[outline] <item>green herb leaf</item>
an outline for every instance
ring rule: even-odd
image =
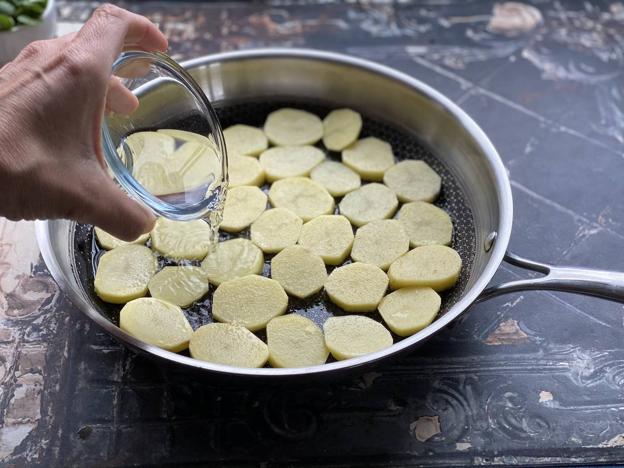
[[[21,14],[23,15],[18,15],[16,19],[19,24],[26,25],[30,25],[30,26],[39,24],[41,20],[33,18],[29,16],[25,15]]]
[[[15,26],[15,22],[13,18],[10,16],[4,14],[0,14],[0,31],[10,30],[11,29]]]
[[[14,15],[16,10],[14,6],[12,4],[5,0],[0,0],[0,14],[3,14],[8,16],[12,16]]]
[[[31,3],[27,3],[22,5],[22,14],[28,15],[29,16],[33,18],[39,18],[43,12],[45,7],[42,6],[38,3],[33,3],[35,2]]]

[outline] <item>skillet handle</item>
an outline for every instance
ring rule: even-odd
[[[624,273],[575,267],[557,267],[522,258],[508,251],[505,256],[505,261],[513,265],[544,274],[545,276],[537,278],[521,280],[504,283],[487,288],[476,300],[480,302],[504,294],[521,291],[534,290],[547,290],[576,293],[598,297],[618,302],[624,302]]]

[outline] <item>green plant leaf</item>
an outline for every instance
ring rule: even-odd
[[[39,18],[44,11],[45,7],[38,3],[26,3],[21,6],[22,14],[25,14],[33,18]]]
[[[11,29],[15,26],[15,22],[13,18],[10,16],[4,14],[0,14],[0,31],[10,30]]]
[[[33,18],[27,15],[18,15],[16,19],[17,19],[18,24],[27,25],[36,25],[40,23],[39,19]]]
[[[5,0],[0,0],[0,14],[3,14],[8,16],[12,16],[14,15],[16,10],[13,4]]]

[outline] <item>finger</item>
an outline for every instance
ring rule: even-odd
[[[109,85],[106,100],[106,107],[107,111],[111,111],[126,116],[130,115],[139,107],[139,100],[129,89],[125,87],[123,83],[119,78],[112,76],[109,81]]]

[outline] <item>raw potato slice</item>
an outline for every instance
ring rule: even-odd
[[[296,244],[300,234],[303,223],[302,219],[290,211],[284,208],[274,208],[266,211],[251,225],[250,232],[251,241],[266,253],[276,253],[289,246]]]
[[[356,171],[364,180],[373,181],[380,181],[384,178],[384,173],[393,166],[395,162],[393,152],[390,144],[374,137],[369,137],[360,140],[342,151],[342,162],[349,167]]]
[[[152,247],[165,256],[176,259],[189,259],[200,260],[205,257],[213,243],[212,241],[213,235],[210,226],[202,220],[186,221],[174,221],[163,218],[159,218],[156,222],[155,226],[151,233]]]
[[[250,241],[246,239],[240,238],[218,243],[213,251],[209,253],[203,261],[201,266],[210,282],[217,286],[226,281],[239,277],[255,274],[261,274],[263,269],[264,259],[262,251]]]
[[[242,155],[247,155],[256,156],[268,147],[268,142],[267,138],[261,129],[241,124],[237,124],[229,127],[222,132],[224,136],[228,152],[236,153]]]
[[[352,144],[356,141],[360,133],[362,126],[362,119],[360,114],[350,109],[340,109],[330,112],[323,121],[323,142],[326,148],[332,151],[340,151]]]
[[[300,298],[306,298],[320,291],[327,278],[327,273],[325,265],[321,257],[312,253],[302,246],[291,246],[284,249],[273,258],[271,262],[271,277],[280,283],[286,292],[291,295]]]
[[[311,179],[317,182],[328,190],[331,195],[335,197],[343,196],[361,186],[361,180],[359,175],[353,170],[341,163],[333,161],[324,161],[313,169],[310,175]]]
[[[398,206],[398,201],[394,193],[384,185],[377,183],[367,184],[356,190],[347,194],[342,200],[339,205],[340,213],[347,217],[352,224],[359,227],[373,221],[380,220],[392,217]]]
[[[209,291],[209,284],[205,273],[201,268],[192,266],[166,266],[152,277],[148,285],[151,296],[181,307],[186,307],[200,299]]]
[[[120,328],[136,338],[148,344],[173,352],[179,352],[187,349],[193,330],[179,306],[154,298],[139,298],[128,303],[120,310]]]
[[[429,203],[423,202],[412,202],[402,206],[398,214],[398,219],[403,225],[410,239],[410,246],[413,247],[436,244],[443,245],[450,245],[452,238],[453,227],[451,219],[445,211]]]
[[[296,314],[288,315],[274,318],[267,324],[267,340],[269,352],[269,364],[276,368],[287,368],[304,367],[324,364],[328,358],[329,352],[326,346],[322,331],[312,320]]]
[[[266,324],[274,317],[284,314],[288,304],[288,297],[280,284],[275,280],[255,275],[250,275],[244,277],[232,279],[221,284],[214,293],[212,307],[213,317],[218,321],[242,325],[251,331],[255,331],[265,328]]]
[[[428,287],[412,287],[400,289],[384,297],[378,308],[380,313],[386,324],[393,332],[400,336],[409,336],[421,330],[430,324],[435,318],[440,310],[441,302],[440,296],[432,289]]]
[[[94,230],[97,240],[99,244],[103,249],[110,250],[123,245],[134,244],[140,245],[144,244],[149,238],[149,233],[143,234],[133,241],[129,242],[124,241],[115,237],[107,232],[95,226]]]
[[[395,261],[390,267],[388,272],[391,288],[396,289],[414,286],[427,286],[439,292],[453,287],[459,278],[462,263],[459,254],[450,247],[438,245],[429,245],[415,248]]]
[[[338,360],[343,360],[357,357],[376,352],[382,349],[392,346],[393,339],[389,331],[381,324],[367,317],[351,315],[350,316],[332,317],[327,320],[324,325],[325,340],[328,348],[334,358]]]
[[[314,145],[323,137],[323,126],[321,121],[316,115],[300,110],[289,108],[283,108],[269,114],[264,126],[264,132],[273,145],[286,146]]]
[[[157,260],[150,249],[144,246],[131,244],[118,247],[103,254],[100,259],[98,264],[94,282],[95,293],[103,300],[110,303],[121,304],[143,296],[147,293],[149,280],[156,272],[158,266]]]
[[[320,256],[327,265],[340,265],[348,256],[352,246],[354,238],[352,228],[347,218],[341,215],[322,215],[304,224],[302,228],[298,243],[312,252]]]
[[[287,147],[277,147],[271,148],[263,152],[260,156],[259,161],[266,174],[267,180],[270,182],[280,179],[291,177],[295,177],[308,176],[312,170],[325,159],[324,153],[318,148],[311,146],[291,146]]]
[[[265,174],[257,159],[250,156],[241,156],[233,154],[229,159],[228,163],[229,187],[231,188],[241,186],[263,186],[265,179]]]
[[[190,338],[189,349],[192,357],[199,360],[236,367],[253,368],[259,368],[265,365],[269,356],[268,348],[266,344],[247,329],[237,325],[218,323],[212,323],[198,328]]]
[[[141,131],[129,135],[124,141],[125,146],[131,151],[134,164],[147,159],[158,160],[169,157],[175,150],[175,139],[170,135],[149,131]],[[122,156],[122,160],[125,160],[125,156]]]
[[[205,145],[214,145],[214,141],[212,139],[212,134],[210,137],[196,133],[188,131],[175,129],[160,129],[156,131],[160,134],[164,134],[172,137],[179,140],[189,142],[196,142]]]
[[[392,262],[409,250],[409,239],[402,224],[396,220],[382,220],[372,222],[359,228],[356,233],[351,253],[351,257],[354,261],[359,262],[369,263],[377,266],[383,270],[387,270]]]
[[[401,202],[406,202],[421,201],[432,202],[438,198],[441,188],[441,178],[428,164],[423,161],[417,160],[406,160],[400,162],[386,172],[383,178],[385,184],[394,191]]]
[[[274,207],[282,207],[288,209],[302,218],[304,222],[312,219],[321,215],[333,213],[335,205],[333,197],[319,184],[305,177],[294,177],[291,178],[279,180],[272,184],[269,194],[269,200]]]
[[[224,207],[223,218],[220,228],[224,231],[229,232],[238,232],[246,228],[258,218],[266,209],[267,197],[258,187],[241,186],[235,187],[228,192]]]
[[[347,312],[374,312],[388,288],[388,276],[379,268],[370,264],[357,262],[334,269],[325,282],[325,289],[331,301]]]

